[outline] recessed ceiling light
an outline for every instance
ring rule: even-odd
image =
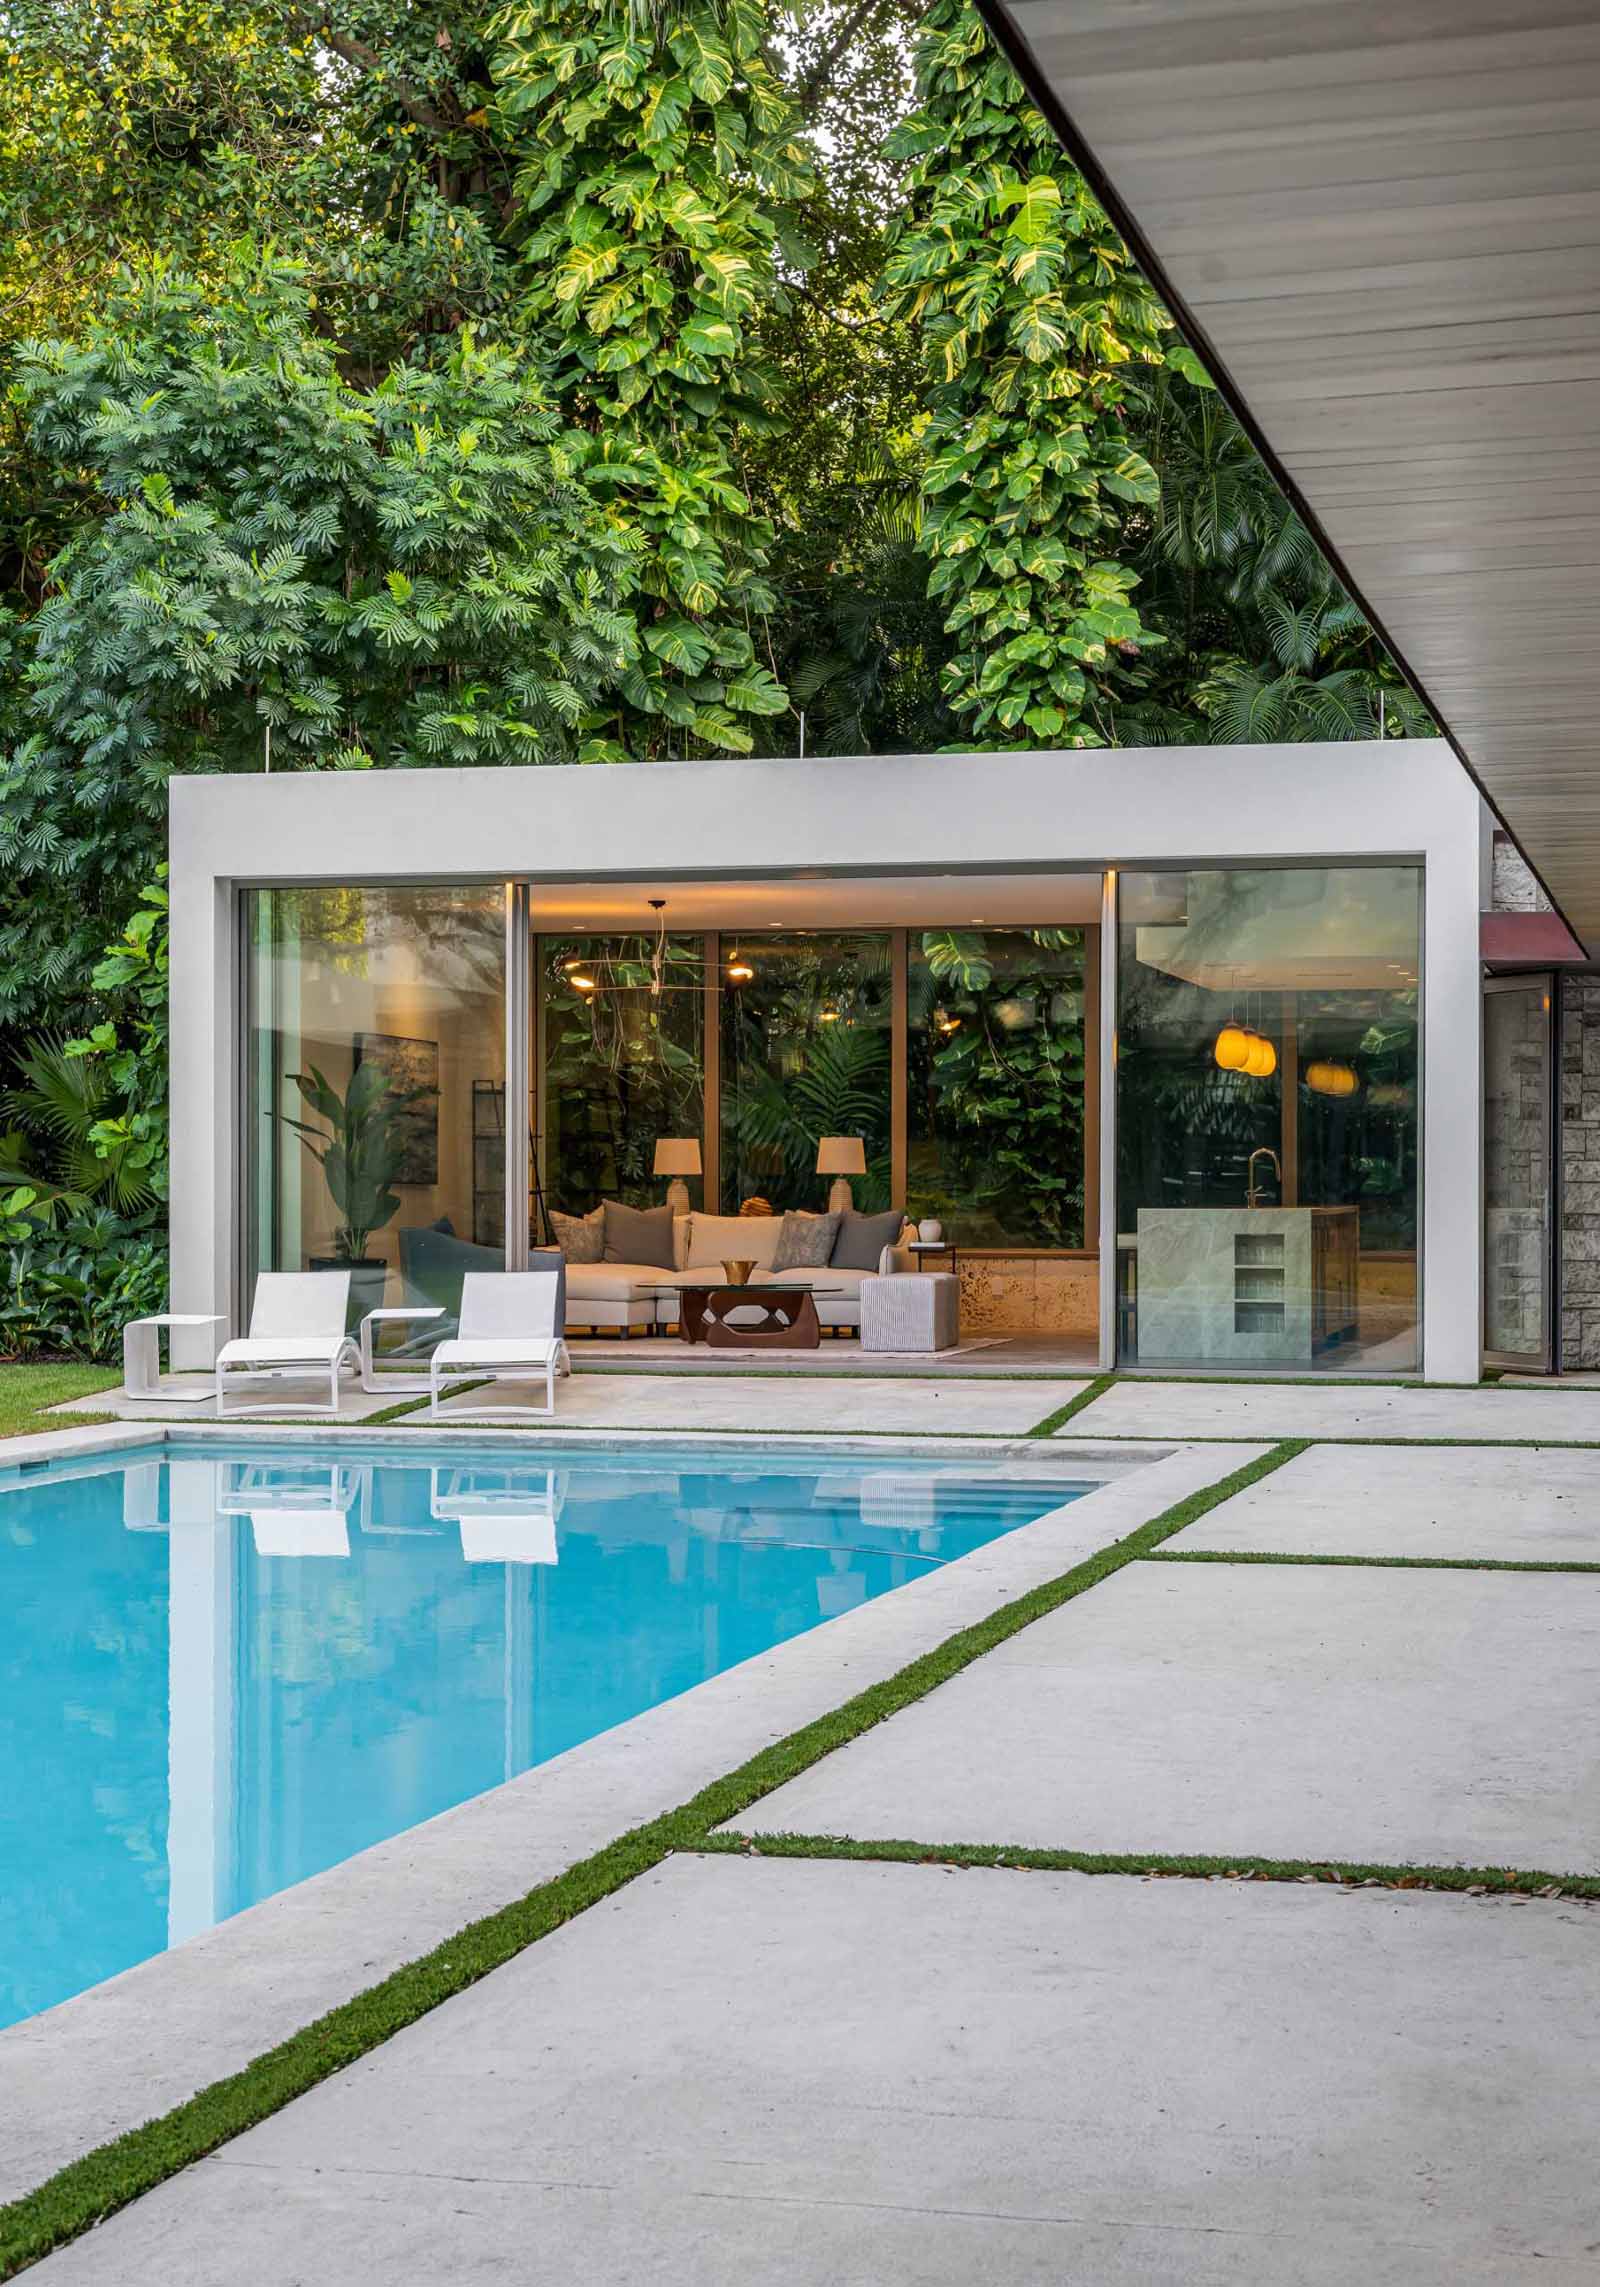
[[[975,915],[972,919],[972,925],[983,925],[985,917]]]

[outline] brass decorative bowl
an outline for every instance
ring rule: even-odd
[[[737,1259],[724,1261],[722,1265],[728,1284],[734,1286],[742,1286],[749,1283],[751,1273],[756,1266],[754,1260]]]

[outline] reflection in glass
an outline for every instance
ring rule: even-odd
[[[659,1205],[665,1193],[652,1167],[657,1138],[700,1137],[704,1110],[704,937],[627,935],[540,939],[538,1032],[543,1060],[544,1114],[541,1167],[547,1203],[560,1212],[585,1215],[607,1198],[636,1206]],[[699,1204],[699,1178],[691,1178],[691,1201]]]
[[[249,893],[248,1202],[252,1271],[346,1269],[352,1273],[351,1323],[378,1306],[439,1305],[446,1318],[400,1333],[419,1349],[452,1331],[465,1271],[504,1268],[505,1094],[505,906],[501,888],[406,886],[265,890]]]
[[[1076,1248],[1084,1245],[1084,931],[1056,926],[1029,930],[941,930],[910,933],[908,952],[907,1212],[914,1217],[937,1216],[950,1236],[966,1247]]]
[[[815,934],[763,932],[757,939],[722,941],[721,1171],[723,1207],[731,1213],[750,1197],[762,1197],[775,1209],[823,1209],[829,1185],[815,1170],[822,1136],[860,1136],[866,1149],[867,1173],[851,1178],[855,1207],[865,1212],[889,1206],[892,965],[889,933]]]
[[[1125,1362],[1407,1370],[1418,1359],[1418,1227],[1420,871],[1412,867],[1343,867],[1123,875],[1119,884],[1118,1153],[1119,1353]]]
[[[1079,1486],[997,1482],[937,1460],[864,1467],[858,1458],[676,1448],[672,1454],[511,1454],[456,1437],[404,1450],[343,1442],[92,1459],[0,1481],[0,1766],[27,1779],[0,1792],[0,2026],[35,2012],[578,1744],[717,1673],[1061,1505]]]

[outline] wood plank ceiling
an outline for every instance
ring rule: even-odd
[[[1574,929],[1600,954],[1600,0],[980,0],[991,24],[1129,234],[1135,248]]]

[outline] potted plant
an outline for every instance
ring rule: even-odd
[[[395,1128],[389,1078],[376,1064],[363,1064],[356,1069],[342,1098],[318,1068],[289,1076],[300,1091],[308,1111],[327,1124],[325,1130],[283,1114],[321,1168],[340,1222],[335,1232],[333,1257],[311,1257],[311,1269],[351,1271],[352,1322],[383,1303],[387,1265],[365,1255],[369,1237],[397,1212],[401,1202],[391,1187],[404,1160],[403,1144]]]

